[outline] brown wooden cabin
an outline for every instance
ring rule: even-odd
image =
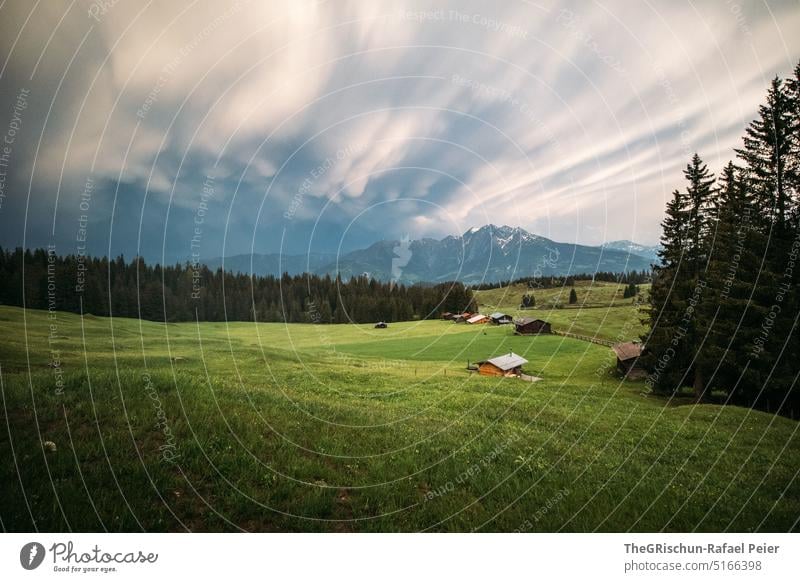
[[[517,377],[522,375],[522,365],[529,363],[526,359],[512,352],[507,355],[501,356],[487,360],[478,362],[478,371],[480,375],[488,376]]]
[[[452,320],[452,319],[454,316],[454,314],[448,311],[441,314],[441,319],[446,320]]]
[[[476,314],[466,320],[468,324],[484,324],[488,323],[491,319],[486,315],[480,314]]]
[[[641,378],[645,376],[646,372],[639,364],[639,357],[643,354],[644,348],[642,344],[637,342],[627,342],[623,343],[615,344],[612,348],[617,358],[617,370],[623,377],[632,378]]]
[[[521,318],[515,322],[515,333],[521,335],[551,334],[551,325],[544,320],[532,318]]]
[[[473,316],[473,313],[469,312],[465,312],[463,313],[457,314],[452,318],[453,322],[458,323],[463,323]]]

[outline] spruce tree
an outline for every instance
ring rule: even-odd
[[[793,76],[786,81],[786,90],[789,101],[790,116],[789,145],[789,154],[786,166],[786,181],[794,200],[792,222],[795,229],[800,225],[800,101],[800,62],[795,67]]]
[[[647,381],[648,386],[656,393],[671,395],[680,389],[681,381],[688,364],[685,346],[681,345],[683,310],[678,291],[682,291],[686,265],[684,258],[685,241],[689,218],[687,195],[675,189],[668,204],[662,225],[661,248],[658,253],[659,261],[654,267],[653,280],[647,304],[644,308],[645,321],[649,326],[649,331],[642,339],[647,348],[642,357],[643,363],[650,371]]]
[[[707,285],[706,276],[713,204],[715,194],[714,177],[696,152],[684,171],[688,185],[686,195],[689,214],[686,231],[686,242],[683,256],[685,269],[681,284],[677,289],[677,304],[683,307],[681,331],[685,334],[682,344],[688,358],[698,360],[702,359],[705,337],[702,324],[697,320],[698,307],[704,300],[703,296]],[[687,379],[692,381],[696,401],[701,401],[705,394],[705,380],[702,367],[693,366],[687,375]]]
[[[786,89],[790,101],[791,121],[789,157],[787,164],[787,182],[794,200],[793,211],[790,221],[790,238],[792,242],[790,248],[790,253],[796,251],[800,237],[800,61],[793,70],[793,76],[786,81]],[[795,266],[792,279],[791,313],[796,316],[800,311],[800,268]],[[788,351],[788,357],[791,362],[800,362],[800,333],[795,329]],[[795,419],[800,415],[800,396],[796,387],[790,392],[792,396],[789,405]]]
[[[689,183],[687,190],[687,200],[689,216],[686,233],[685,259],[692,271],[695,279],[701,278],[701,271],[705,270],[705,262],[707,258],[707,244],[711,225],[714,191],[714,176],[702,161],[699,155],[695,153],[684,171],[684,175]]]
[[[795,209],[789,191],[792,175],[787,176],[787,169],[791,170],[790,156],[796,136],[796,118],[792,110],[795,106],[782,81],[776,77],[772,82],[767,94],[767,103],[759,107],[759,117],[750,123],[743,139],[743,147],[735,151],[745,165],[747,185],[755,199],[755,203],[768,221],[780,227],[785,223],[786,217]]]

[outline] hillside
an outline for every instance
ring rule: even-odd
[[[650,285],[640,285],[640,295],[636,298],[623,298],[624,285],[615,283],[584,281],[576,281],[574,286],[578,300],[574,305],[569,305],[568,300],[571,287],[560,287],[549,289],[532,289],[524,284],[516,284],[496,289],[474,292],[480,311],[486,313],[501,311],[515,317],[533,317],[543,319],[551,323],[555,330],[596,337],[613,341],[626,341],[640,338],[646,330],[641,322],[642,316],[641,307],[644,303]],[[526,293],[532,293],[536,302],[533,309],[520,309],[521,298]]]
[[[407,322],[379,331],[368,325],[205,323],[168,324],[31,311],[0,306],[0,355],[4,424],[10,438],[0,440],[3,462],[0,510],[5,530],[88,531],[473,531],[784,531],[797,526],[800,498],[797,422],[733,407],[678,405],[647,395],[641,382],[621,382],[613,373],[614,360],[609,348],[557,336],[532,338],[513,336],[507,327],[457,325],[442,321]],[[525,370],[544,378],[535,383],[470,375],[465,362],[512,350],[530,360]],[[54,441],[58,450],[45,454],[41,441]],[[613,308],[561,313],[616,312]]]

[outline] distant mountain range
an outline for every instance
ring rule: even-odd
[[[628,240],[619,240],[606,243],[602,245],[602,248],[612,250],[617,250],[647,258],[654,262],[658,260],[658,251],[660,250],[660,246],[655,246],[641,245]]]
[[[630,241],[613,241],[598,247],[556,242],[530,233],[519,227],[487,225],[469,230],[461,236],[448,236],[440,240],[434,239],[380,241],[366,248],[341,255],[318,253],[307,255],[252,254],[230,256],[224,259],[224,267],[228,271],[278,276],[283,272],[297,274],[305,272],[334,275],[338,272],[344,277],[366,274],[379,280],[409,283],[457,280],[470,284],[499,281],[537,275],[566,275],[601,271],[624,272],[635,270],[648,270],[655,260],[658,247],[639,245]],[[205,262],[211,268],[222,266],[223,260],[218,258]]]

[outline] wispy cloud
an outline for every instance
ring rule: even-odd
[[[69,5],[6,3],[0,11],[2,54],[9,56],[2,71],[2,120],[8,120],[20,88],[31,91],[19,136],[13,146],[0,218],[3,245],[57,241],[69,253],[77,221],[88,215],[97,248],[185,257],[201,201],[209,203],[202,222],[205,255],[277,249],[282,240],[292,250],[338,244],[345,235],[353,247],[382,238],[442,236],[485,222],[516,224],[556,239],[595,244],[611,238],[655,242],[666,197],[677,184],[689,153],[697,150],[717,169],[725,163],[761,99],[770,76],[788,73],[800,55],[800,14],[796,2],[742,3],[508,3],[498,6],[483,2],[238,2],[73,3]],[[81,194],[88,176],[99,185],[90,209],[81,208]],[[203,198],[202,184],[212,176],[215,196]]]

